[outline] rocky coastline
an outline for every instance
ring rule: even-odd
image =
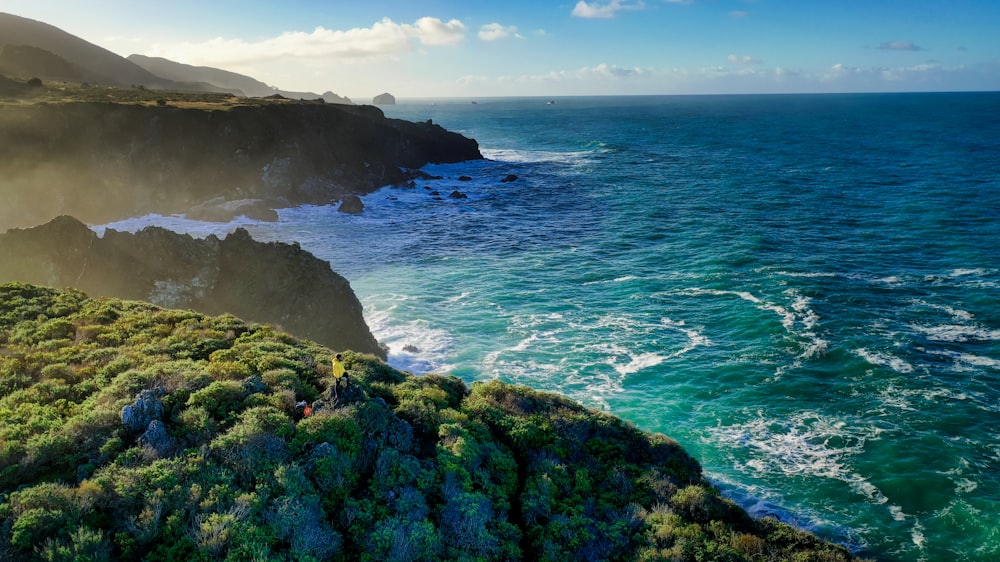
[[[232,314],[247,320],[276,325],[294,335],[315,341],[332,349],[349,349],[385,358],[385,353],[364,321],[362,307],[347,280],[332,270],[329,264],[293,244],[255,242],[243,228],[222,239],[212,236],[202,240],[153,226],[133,234],[108,230],[101,238],[76,218],[63,216],[37,227],[11,230],[0,236],[0,282],[19,281],[60,288],[73,287],[91,295],[149,302],[167,308],[191,309],[206,314]]]
[[[0,104],[0,173],[5,179],[0,192],[6,203],[0,211],[0,229],[34,226],[62,214],[71,214],[92,225],[150,213],[175,214],[191,213],[209,220],[224,220],[240,214],[273,220],[273,209],[306,204],[329,204],[388,185],[398,185],[409,181],[408,171],[432,163],[451,163],[483,158],[475,141],[431,123],[416,123],[386,118],[379,108],[277,99],[218,99],[206,105],[164,98],[159,101],[128,103],[86,101]]]

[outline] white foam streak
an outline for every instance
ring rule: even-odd
[[[958,324],[950,324],[935,326],[920,326],[911,324],[910,327],[915,331],[924,335],[929,339],[934,341],[959,343],[971,341],[993,341],[1000,340],[1000,330],[992,330],[981,326]]]
[[[496,161],[514,163],[526,163],[549,162],[574,164],[582,163],[587,157],[592,155],[593,151],[559,152],[555,151],[500,149],[480,149],[485,158]]]
[[[98,236],[103,237],[107,230],[135,233],[147,227],[154,226],[161,227],[175,232],[188,234],[196,238],[206,238],[212,234],[223,239],[231,232],[241,227],[250,227],[263,224],[259,221],[249,219],[244,216],[237,217],[228,222],[210,222],[187,219],[184,215],[170,215],[150,214],[139,217],[131,218],[100,225],[91,225],[90,227]]]
[[[869,350],[865,348],[860,348],[853,350],[854,354],[871,364],[877,366],[886,367],[898,373],[905,374],[912,373],[914,370],[913,366],[900,358],[884,352]]]
[[[615,370],[623,377],[643,370],[647,368],[656,366],[663,362],[666,358],[655,353],[644,353],[637,355],[629,355],[629,362],[626,364],[620,364],[613,359],[610,363]]]
[[[948,351],[928,351],[928,354],[949,357],[955,359],[957,370],[965,370],[965,366],[978,367],[982,367],[994,369],[1000,369],[1000,360],[967,353]]]

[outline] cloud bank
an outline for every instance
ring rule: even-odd
[[[456,18],[446,22],[436,18],[423,17],[411,24],[394,22],[387,17],[367,28],[355,28],[348,30],[330,30],[320,26],[310,32],[286,32],[276,37],[254,42],[237,39],[217,38],[198,43],[184,43],[168,46],[154,46],[148,55],[159,56],[190,64],[225,67],[275,61],[288,58],[309,59],[334,59],[344,62],[396,57],[415,51],[417,45],[436,46],[456,45],[465,39],[466,26]]]

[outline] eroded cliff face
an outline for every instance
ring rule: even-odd
[[[482,158],[475,141],[429,123],[414,123],[387,118],[375,107],[280,101],[272,103],[209,109],[85,102],[0,105],[0,198],[0,229],[37,225],[61,214],[71,214],[92,225],[146,213],[183,213],[202,203],[219,198],[230,200],[260,199],[273,208],[302,204],[326,204],[349,194],[367,193],[379,187],[404,181],[404,168]]]
[[[75,287],[93,296],[106,296],[151,302],[168,308],[191,309],[208,314],[229,313],[251,321],[274,324],[296,336],[313,340],[335,350],[353,350],[385,358],[385,352],[378,344],[363,319],[362,307],[347,280],[332,270],[330,265],[295,245],[256,242],[241,228],[223,239],[212,236],[202,240],[152,226],[133,234],[109,230],[101,238],[75,218],[63,216],[35,228],[11,230],[0,236],[0,282],[20,281],[60,288]]]

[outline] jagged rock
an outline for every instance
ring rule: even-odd
[[[268,385],[261,379],[260,375],[254,374],[242,381],[242,387],[245,393],[248,395],[263,393],[269,390]]]
[[[154,419],[148,425],[145,432],[138,438],[138,443],[155,451],[158,457],[163,457],[168,455],[174,444],[173,440],[167,432],[165,423],[158,419]]]
[[[463,176],[459,176],[458,180],[461,181],[465,182],[472,181],[473,178],[469,176],[465,175],[461,175]]]
[[[134,234],[107,230],[102,238],[73,217],[59,217],[44,225],[24,230],[13,229],[0,236],[0,282],[17,281],[60,287],[73,286],[93,296],[106,296],[145,301],[172,308],[192,309],[207,314],[229,313],[249,321],[275,324],[293,334],[339,350],[349,349],[386,358],[386,353],[372,335],[363,317],[362,307],[347,280],[332,270],[330,264],[292,244],[255,242],[246,230],[238,229],[222,240],[212,235],[202,240],[151,226]],[[132,429],[142,432],[148,420]]]
[[[364,204],[359,197],[353,195],[349,195],[344,197],[338,209],[339,212],[350,214],[359,214],[363,212],[364,208]]]
[[[312,405],[314,414],[324,411],[331,411],[343,406],[361,402],[367,400],[368,396],[360,385],[350,383],[346,384],[342,383],[337,387],[331,386],[324,391],[318,399],[314,401]]]
[[[509,174],[499,181],[502,183],[507,183],[515,181],[519,179],[520,178],[516,175],[512,174]]]
[[[448,197],[452,199],[468,199],[468,196],[465,194],[456,190],[451,193]]]
[[[147,429],[151,422],[160,419],[163,413],[163,405],[160,399],[162,392],[157,392],[153,390],[143,390],[137,396],[133,403],[124,407],[121,413],[121,417],[123,424],[128,432],[135,433]]]
[[[402,351],[410,353],[415,353],[419,352],[419,349],[415,346],[411,344],[407,344],[402,347]]]
[[[411,180],[415,180],[418,179],[427,181],[434,180],[442,180],[444,176],[432,175],[425,171],[420,169],[412,169],[404,171],[404,178]]]

